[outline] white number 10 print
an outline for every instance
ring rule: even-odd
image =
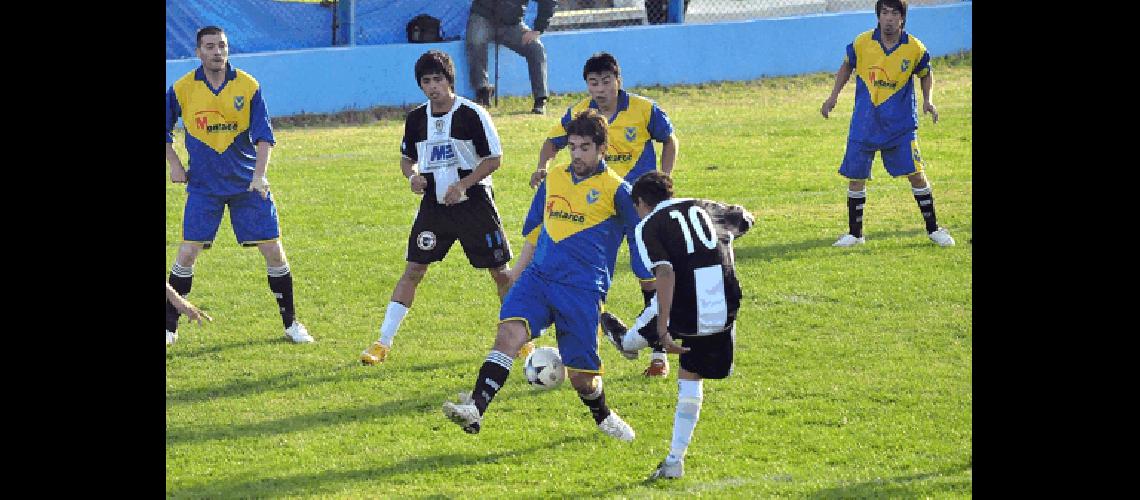
[[[705,228],[714,233],[712,222],[708,214],[697,206],[691,206],[688,211],[689,224],[687,224],[683,215],[677,210],[673,210],[669,212],[670,217],[677,220],[682,230],[686,243],[686,247],[687,253],[692,254],[695,250],[691,232],[689,228],[690,224],[703,245],[710,250],[715,248],[716,242],[715,238],[707,232]],[[705,225],[700,224],[698,217],[705,220]]]

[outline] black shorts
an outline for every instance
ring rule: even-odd
[[[723,379],[731,375],[733,368],[733,358],[735,339],[735,323],[730,328],[719,333],[702,336],[691,336],[675,335],[682,345],[691,349],[688,353],[680,354],[679,359],[681,367],[685,370],[697,374],[706,379]]]
[[[495,205],[489,194],[490,188],[483,190],[470,190],[482,194],[470,196],[468,200],[452,206],[441,205],[425,197],[421,203],[409,235],[406,261],[424,264],[441,261],[458,238],[471,265],[476,268],[499,268],[511,260],[512,254]]]

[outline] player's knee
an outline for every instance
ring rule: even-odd
[[[420,283],[426,274],[428,267],[424,265],[416,265],[410,262],[401,279],[406,282],[416,285]]]
[[[521,321],[515,321],[513,320],[500,323],[496,337],[494,349],[516,357],[519,350],[529,339],[526,327]]]
[[[203,245],[198,243],[184,243],[179,247],[179,251],[176,259],[179,265],[186,267],[193,266],[195,263],[198,256],[203,248]]]
[[[572,386],[579,394],[586,395],[592,395],[596,390],[596,383],[600,383],[600,379],[595,374],[575,371],[570,371],[568,374]],[[594,382],[596,378],[598,382]]]
[[[489,273],[494,281],[499,285],[504,285],[510,282],[509,266],[505,265],[501,267],[496,269],[490,269]]]
[[[849,181],[849,190],[855,192],[860,192],[864,191],[865,181]]]

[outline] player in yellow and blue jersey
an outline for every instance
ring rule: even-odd
[[[228,63],[229,48],[227,36],[220,27],[211,26],[198,30],[196,52],[203,64],[178,80],[167,90],[166,125],[166,153],[172,183],[187,183],[187,198],[183,216],[183,240],[168,281],[179,294],[185,296],[191,291],[194,264],[201,250],[212,245],[227,205],[238,244],[258,247],[266,261],[269,286],[278,303],[287,339],[297,343],[314,342],[307,330],[295,317],[292,275],[281,243],[277,211],[266,175],[271,148],[276,144],[259,82],[246,72],[234,68]],[[185,127],[185,144],[189,157],[189,170],[185,169],[173,146],[173,128],[180,117]],[[168,300],[166,322],[168,345],[177,337],[178,312]]]
[[[846,151],[839,173],[849,179],[848,201],[849,233],[842,235],[833,246],[847,247],[864,243],[863,228],[863,212],[866,199],[865,182],[871,179],[871,165],[876,152],[880,152],[884,167],[892,177],[907,176],[925,223],[929,238],[940,246],[951,246],[955,243],[948,231],[937,224],[932,191],[923,171],[925,166],[919,151],[917,140],[918,119],[913,77],[918,77],[923,91],[923,112],[931,114],[934,123],[938,122],[938,112],[932,101],[933,78],[929,54],[921,41],[904,30],[908,4],[905,0],[878,0],[874,6],[879,25],[873,30],[862,33],[846,49],[846,57],[838,70],[832,92],[821,108],[821,114],[826,118],[835,106],[839,94],[853,73],[856,77],[855,107],[851,120]]]
[[[679,148],[679,143],[670,120],[666,113],[652,100],[623,90],[620,67],[615,57],[607,52],[599,52],[590,57],[584,65],[583,74],[590,96],[567,109],[560,122],[552,128],[541,150],[536,172],[532,173],[531,186],[535,187],[546,175],[547,164],[567,143],[566,125],[579,113],[587,109],[597,109],[608,121],[608,142],[605,159],[607,166],[631,185],[643,174],[657,169],[656,153],[652,141],[662,142],[661,171],[669,175],[675,166]],[[644,375],[664,378],[668,372],[668,363],[663,349],[655,345],[652,359]],[[631,264],[640,281],[644,304],[648,305],[654,294],[654,279],[651,272],[637,269],[636,259],[631,258]],[[610,270],[614,270],[619,246],[615,246],[610,258]],[[524,267],[529,256],[524,249],[516,269]],[[635,246],[632,238],[626,238],[630,256],[635,255]]]
[[[635,439],[634,430],[607,406],[602,380],[603,367],[598,352],[599,315],[611,282],[610,255],[621,240],[612,235],[633,235],[639,218],[631,198],[631,186],[617,175],[603,158],[606,151],[606,119],[595,110],[589,109],[578,114],[565,126],[572,162],[553,170],[538,187],[522,229],[534,247],[533,258],[504,297],[499,316],[500,322],[493,348],[480,368],[473,392],[460,394],[459,403],[444,402],[444,414],[470,434],[479,433],[482,418],[489,404],[505,383],[520,347],[553,323],[556,328],[557,345],[571,383],[603,433],[624,441]]]

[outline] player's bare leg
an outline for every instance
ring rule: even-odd
[[[401,323],[408,313],[414,301],[416,291],[427,272],[429,265],[408,261],[406,265],[404,272],[397,282],[386,310],[384,319],[380,327],[380,337],[361,353],[360,358],[361,363],[365,365],[374,365],[384,362],[391,350],[393,341]]]
[[[649,365],[643,372],[643,376],[650,377],[663,378],[667,376],[669,372],[669,365],[664,348],[659,345],[654,345]],[[644,280],[640,282],[646,308],[648,306],[655,292],[655,281],[651,280]]]

